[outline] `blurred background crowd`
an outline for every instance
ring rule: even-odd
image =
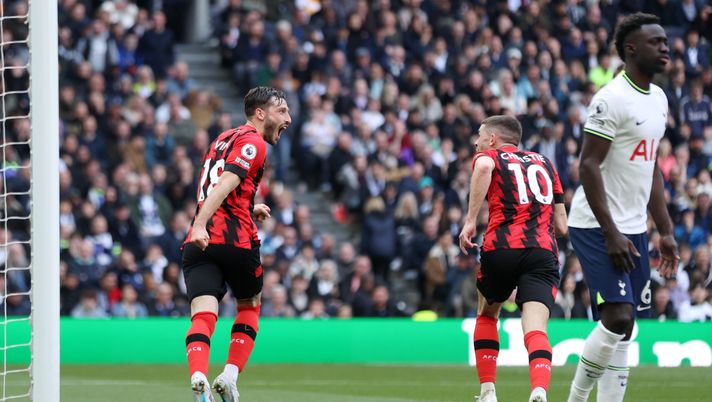
[[[440,316],[475,316],[477,305],[475,280],[478,258],[461,254],[456,243],[466,211],[474,135],[484,117],[500,113],[517,116],[524,129],[523,146],[547,156],[556,165],[565,188],[567,206],[578,183],[578,158],[590,98],[623,67],[612,45],[613,28],[620,17],[641,10],[659,15],[668,34],[672,61],[656,81],[667,93],[670,108],[666,133],[656,157],[666,180],[666,195],[682,257],[677,278],[667,281],[654,274],[650,284],[654,319],[711,320],[712,171],[712,3],[699,0],[497,0],[305,0],[260,2],[226,0],[212,2],[213,38],[204,45],[215,47],[240,94],[259,84],[279,87],[286,92],[294,123],[273,150],[257,199],[271,205],[273,218],[260,227],[264,270],[263,317],[407,317],[420,310],[433,310]],[[180,266],[180,247],[194,214],[200,161],[211,140],[224,130],[242,124],[214,93],[199,88],[174,46],[185,38],[186,0],[59,0],[61,255],[61,312],[74,317],[184,316],[190,313]],[[2,304],[9,315],[29,313],[28,272],[11,268],[29,264],[27,219],[31,199],[21,193],[29,188],[29,99],[18,91],[28,86],[25,19],[6,19],[2,25],[4,114],[1,247],[0,251]],[[561,240],[562,280],[552,317],[591,318],[590,301],[579,263],[566,239]],[[295,194],[314,192],[330,204],[331,225],[313,225],[314,204],[295,202]],[[3,1],[3,16],[24,16],[27,11],[27,0]],[[658,235],[651,227],[651,266],[658,266]],[[221,305],[221,315],[234,316],[234,301],[227,297]],[[517,316],[515,303],[507,301],[502,316]],[[485,210],[479,218],[481,234],[489,221]],[[337,232],[350,234],[339,242]]]

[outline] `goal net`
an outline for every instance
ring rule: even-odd
[[[14,400],[59,401],[59,289],[58,176],[57,23],[56,3],[37,0],[4,0],[0,6],[0,155],[2,162],[0,169],[0,314],[0,354],[2,358],[0,377],[0,402]]]

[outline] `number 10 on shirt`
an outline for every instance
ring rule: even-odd
[[[551,204],[554,196],[553,191],[552,180],[544,167],[540,165],[531,165],[526,168],[527,180],[524,177],[524,166],[517,163],[508,163],[508,169],[513,172],[517,183],[518,195],[520,204],[529,204],[530,200],[527,191],[527,186],[538,202],[544,204]],[[546,189],[544,189],[546,194],[543,194],[538,178],[539,173],[543,178],[545,183]]]

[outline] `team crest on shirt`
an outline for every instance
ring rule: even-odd
[[[590,108],[591,112],[591,116],[601,116],[605,115],[608,111],[608,106],[604,99],[597,99],[591,106]]]
[[[591,123],[600,127],[605,126],[604,117],[608,111],[608,106],[604,99],[597,99],[589,106],[589,112],[590,114],[588,120]]]
[[[248,160],[253,160],[257,155],[257,151],[255,145],[251,144],[248,144],[242,147],[241,153],[244,158]]]

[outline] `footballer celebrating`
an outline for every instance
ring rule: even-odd
[[[531,387],[530,402],[546,402],[551,373],[552,352],[546,331],[551,307],[554,303],[559,277],[556,236],[564,236],[567,228],[563,191],[557,172],[550,161],[540,154],[518,150],[522,132],[521,124],[514,118],[507,116],[494,116],[484,119],[479,130],[470,188],[469,207],[464,226],[459,237],[460,248],[465,253],[477,246],[472,240],[475,235],[477,216],[486,195],[488,201],[490,218],[481,249],[481,269],[476,282],[480,299],[474,334],[474,345],[477,369],[481,385],[480,402],[496,402],[495,380],[499,343],[497,322],[502,303],[507,300],[516,287],[516,301],[521,311],[525,345],[529,355]]]
[[[661,262],[658,269],[662,276],[668,278],[675,274],[679,259],[671,221],[665,205],[663,179],[656,162],[658,145],[665,131],[668,109],[667,99],[662,89],[651,83],[654,74],[662,72],[669,59],[666,34],[655,15],[637,13],[628,16],[618,24],[615,35],[615,45],[618,53],[625,63],[625,70],[597,92],[591,101],[580,159],[580,174],[582,185],[575,192],[570,213],[570,239],[582,266],[592,301],[594,318],[600,321],[587,338],[569,394],[568,402],[586,402],[594,384],[598,381],[597,401],[602,402],[623,402],[628,376],[627,354],[635,317],[649,317],[651,300],[647,229],[647,219],[649,211],[660,234]]]
[[[191,325],[186,337],[187,355],[193,393],[195,402],[214,402],[207,378],[210,342],[217,320],[219,302],[226,295],[228,285],[237,301],[237,316],[232,327],[227,363],[223,371],[215,380],[212,386],[225,402],[238,402],[237,377],[244,368],[252,351],[257,334],[263,278],[259,252],[260,244],[254,219],[261,221],[270,216],[270,209],[264,204],[254,204],[254,197],[263,174],[268,143],[274,145],[291,122],[288,106],[283,91],[268,87],[257,87],[250,90],[244,100],[246,124],[220,134],[204,156],[198,189],[196,214],[184,245],[182,260],[188,295],[191,301]]]

